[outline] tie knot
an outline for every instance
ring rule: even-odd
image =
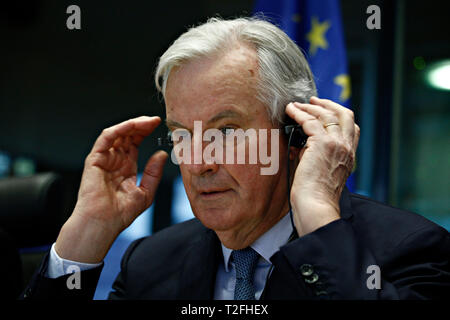
[[[232,253],[232,258],[235,265],[236,271],[236,278],[241,279],[252,279],[255,269],[259,255],[255,250],[250,247],[239,250],[234,250]]]

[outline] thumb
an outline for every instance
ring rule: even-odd
[[[140,188],[145,191],[146,195],[146,199],[148,203],[152,202],[158,186],[162,178],[163,168],[168,157],[168,154],[163,150],[158,151],[148,160],[144,169],[140,184]]]

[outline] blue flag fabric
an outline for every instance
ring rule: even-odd
[[[291,39],[295,41],[304,52],[314,76],[319,97],[332,100],[346,107],[350,108],[351,89],[347,63],[344,35],[342,26],[339,0],[257,0],[254,9],[255,14],[262,13],[272,22],[276,24],[288,34]],[[347,186],[352,192],[355,188],[353,174],[347,181]]]

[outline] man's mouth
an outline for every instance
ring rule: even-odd
[[[200,192],[201,197],[207,199],[214,198],[222,196],[232,190],[230,189],[226,189],[222,190],[207,190]]]

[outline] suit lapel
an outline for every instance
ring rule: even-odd
[[[219,261],[222,259],[222,253],[219,241],[214,231],[204,228],[202,229],[203,234],[197,242],[193,243],[184,258],[185,262],[181,274],[179,293],[178,298],[188,300],[208,300],[213,299],[216,275]]]

